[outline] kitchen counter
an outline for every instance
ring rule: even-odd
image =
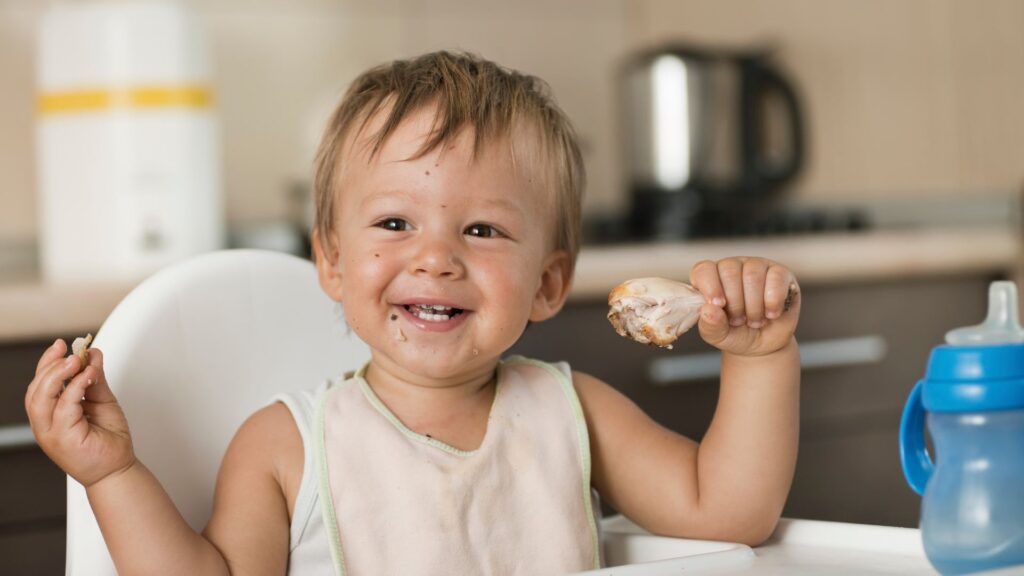
[[[903,277],[984,272],[1015,274],[1021,263],[1022,243],[1016,232],[1007,226],[977,226],[952,228],[862,232],[846,234],[707,240],[688,242],[584,247],[579,258],[571,300],[602,300],[615,285],[630,277],[657,276],[685,279],[692,265],[702,259],[714,260],[733,255],[762,256],[787,264],[803,285],[888,279]],[[5,271],[0,277],[0,342],[77,334],[96,329],[117,304],[136,284],[129,282],[74,285],[47,284],[32,270]]]
[[[1022,264],[1024,242],[1011,228],[997,226],[875,231],[854,233],[704,241],[684,243],[643,244],[583,249],[578,262],[572,298],[604,298],[612,288],[625,279],[643,276],[660,276],[685,280],[693,264],[704,259],[716,260],[730,256],[761,256],[786,264],[803,285],[849,282],[975,272],[1012,272]]]

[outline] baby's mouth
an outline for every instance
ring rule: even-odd
[[[440,305],[403,305],[406,311],[420,319],[425,321],[436,322],[444,322],[452,319],[465,312],[461,309]]]

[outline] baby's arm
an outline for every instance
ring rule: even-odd
[[[120,574],[284,574],[288,549],[288,515],[275,466],[288,440],[288,426],[281,430],[282,415],[290,419],[284,407],[259,413],[244,424],[229,448],[220,475],[214,513],[205,536],[192,531],[153,474],[134,455],[126,419],[104,378],[102,351],[92,349],[87,367],[75,356],[65,360],[66,346],[60,340],[42,354],[35,376],[26,393],[26,407],[37,441],[46,454],[84,487],[114,562]],[[293,443],[299,433],[289,421]],[[245,492],[244,503],[236,493]]]
[[[132,469],[87,488],[89,499],[120,574],[215,574],[282,575],[286,573],[289,544],[289,510],[282,486],[286,473],[279,469],[299,454],[298,469],[302,468],[301,440],[286,407],[275,404],[256,413],[243,424],[229,446],[219,471],[211,519],[202,534],[196,533],[184,520],[156,478],[140,462]]]
[[[796,461],[799,419],[799,354],[793,334],[799,312],[799,293],[787,269],[761,259],[729,259],[718,263],[700,262],[691,273],[691,280],[710,303],[703,307],[699,326],[703,339],[722,350],[722,375],[718,405],[709,429],[700,445],[655,423],[625,396],[593,377],[577,373],[574,379],[590,428],[594,486],[614,507],[654,533],[695,538],[735,541],[757,545],[772,533],[788,494]],[[787,305],[786,295],[792,285],[795,295]]]

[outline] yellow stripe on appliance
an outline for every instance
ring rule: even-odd
[[[89,89],[42,93],[37,96],[36,110],[39,115],[98,112],[119,109],[148,109],[181,108],[201,109],[211,107],[213,100],[212,90],[204,86],[144,86],[106,89]]]

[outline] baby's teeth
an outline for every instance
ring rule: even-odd
[[[432,314],[422,311],[418,311],[414,314],[419,318],[430,321],[445,321],[450,319],[449,315],[439,314]]]

